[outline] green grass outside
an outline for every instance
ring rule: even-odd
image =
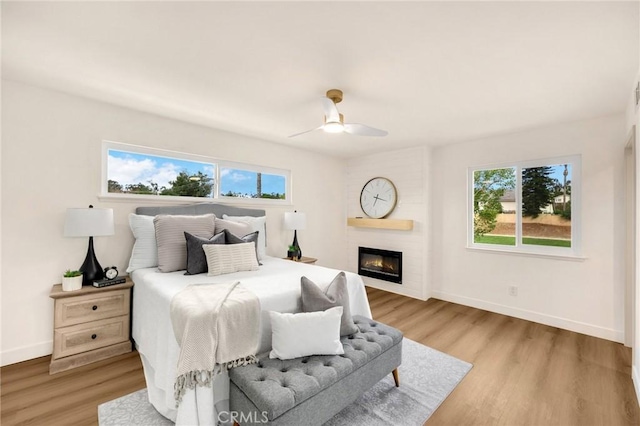
[[[475,243],[489,244],[506,245],[515,246],[515,237],[508,236],[486,235],[481,236],[477,236],[473,239]],[[523,244],[562,247],[571,247],[571,241],[569,240],[549,239],[541,238],[523,237]]]

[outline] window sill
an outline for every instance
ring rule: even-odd
[[[142,204],[151,204],[176,205],[192,203],[210,203],[252,206],[291,206],[292,202],[288,200],[262,199],[261,200],[250,198],[233,198],[229,197],[217,198],[185,197],[144,195],[130,195],[108,194],[98,194],[98,200],[106,202],[120,202]]]
[[[546,258],[550,259],[580,262],[586,261],[587,257],[570,254],[540,253],[542,252],[523,251],[511,250],[489,247],[467,246],[466,249],[470,251],[474,251],[491,253],[513,255],[518,256],[533,257]]]

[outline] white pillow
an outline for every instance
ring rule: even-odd
[[[272,350],[269,357],[284,360],[313,355],[337,355],[344,354],[344,349],[340,339],[340,329],[343,307],[339,306],[324,311],[294,314],[288,313],[269,312],[271,320],[272,332]]]
[[[252,229],[251,232],[259,231],[258,238],[258,252],[257,250],[258,259],[261,260],[266,256],[266,216],[259,217],[245,216],[229,216],[223,213],[223,219],[231,221],[245,223],[251,226]],[[237,236],[242,237],[242,234]]]
[[[215,218],[215,233],[218,233],[226,229],[233,234],[240,238],[253,232],[254,232],[252,226],[247,223],[221,219]]]
[[[258,269],[258,262],[256,256],[255,245],[254,241],[249,243],[242,243],[225,245],[219,244],[214,244],[202,245],[206,256],[208,269],[208,276],[214,276],[242,271],[250,271]]]
[[[158,267],[158,260],[157,247],[154,223],[153,224],[154,216],[140,215],[132,213],[128,215],[130,227],[135,238],[135,242],[132,251],[128,267],[125,272],[130,273],[138,269],[154,267]]]

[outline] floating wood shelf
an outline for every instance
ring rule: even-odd
[[[413,230],[413,220],[395,219],[382,219],[360,218],[348,218],[347,222],[348,226],[373,228],[380,229],[405,230]]]

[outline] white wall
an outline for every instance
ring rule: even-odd
[[[80,267],[86,253],[87,239],[62,237],[65,210],[70,207],[112,207],[115,215],[116,236],[95,238],[96,254],[102,265],[117,265],[121,271],[125,271],[133,241],[126,217],[136,206],[150,204],[143,201],[99,201],[102,139],[131,143],[292,170],[294,206],[267,208],[268,255],[286,256],[286,247],[294,236],[281,228],[283,212],[295,209],[307,213],[307,229],[297,235],[306,255],[319,258],[319,264],[342,269],[346,267],[345,187],[344,183],[345,161],[338,159],[173,120],[9,81],[3,81],[2,106],[2,261],[2,365],[50,354],[52,349],[53,301],[48,296],[52,285],[60,282],[64,269]]]
[[[366,284],[373,287],[421,299],[428,299],[429,267],[429,218],[428,187],[430,151],[425,147],[419,147],[369,155],[365,157],[350,159],[347,164],[347,217],[364,216],[359,203],[362,188],[369,179],[380,176],[390,179],[394,184],[398,192],[398,204],[388,218],[393,219],[414,219],[414,229],[409,231],[348,227],[347,236],[348,270],[358,273],[358,247],[362,246],[403,252],[403,281],[401,285],[371,278],[363,277]]]
[[[626,124],[627,136],[631,132],[635,132],[635,202],[636,220],[635,259],[630,260],[634,263],[635,271],[635,282],[631,284],[632,288],[626,288],[626,296],[631,298],[625,305],[625,309],[630,311],[628,320],[634,321],[632,327],[633,335],[630,340],[632,345],[632,377],[638,401],[640,404],[640,169],[640,108],[636,105],[635,98],[635,90],[637,82],[640,81],[640,70],[638,76],[630,89],[631,93],[626,111]]]
[[[432,164],[433,194],[432,205],[433,223],[432,260],[433,274],[432,295],[438,298],[621,342],[624,330],[624,166],[625,124],[623,115],[561,125],[437,148],[433,151]],[[473,166],[572,155],[582,154],[583,254],[588,258],[582,262],[472,250],[466,248],[467,230],[467,168]],[[518,285],[518,296],[509,296],[507,290],[510,285]]]
[[[633,292],[634,298],[633,304],[634,334],[632,353],[632,376],[638,401],[640,404],[640,169],[640,116],[639,111],[635,104],[635,96],[631,95],[634,102],[632,107],[634,112],[635,118],[633,121],[636,133],[635,138],[635,154],[636,178],[635,182],[636,220],[636,234],[635,265],[635,284]],[[638,44],[638,58],[640,58],[640,41]],[[640,70],[638,78],[634,83],[640,82]]]

